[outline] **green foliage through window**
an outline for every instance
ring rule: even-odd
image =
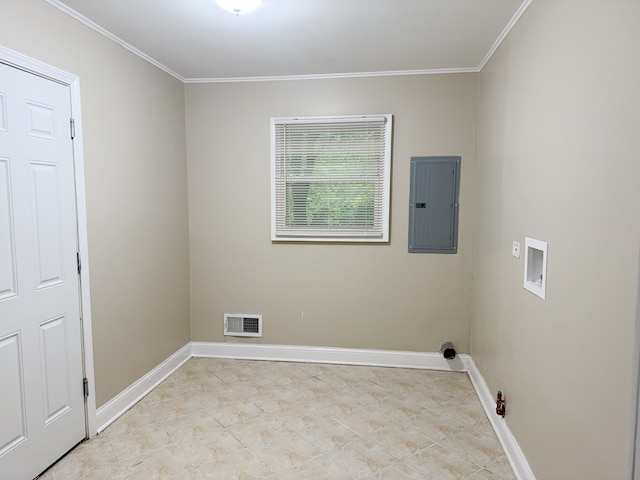
[[[275,200],[275,237],[294,237],[315,236],[387,238],[384,230],[387,226],[390,161],[390,116],[373,117],[338,117],[331,119],[272,119],[274,154],[272,160]]]

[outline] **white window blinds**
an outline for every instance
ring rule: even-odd
[[[272,240],[353,241],[388,242],[391,139],[392,115],[364,116],[288,118],[272,118],[271,123],[272,145]]]

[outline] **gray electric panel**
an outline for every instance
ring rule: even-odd
[[[441,156],[437,157],[411,157],[410,202],[409,225],[409,253],[446,253],[453,254],[457,253],[458,217],[459,207],[458,202],[461,156]]]

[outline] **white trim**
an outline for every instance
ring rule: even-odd
[[[78,80],[78,77],[69,73],[12,50],[0,45],[0,61],[6,64],[17,68],[55,81],[66,85],[70,85]]]
[[[525,12],[533,0],[525,0],[505,27],[483,59],[477,67],[444,68],[409,70],[333,73],[325,74],[314,74],[271,76],[229,77],[213,78],[186,78],[160,62],[94,22],[80,13],[57,0],[43,0],[47,3],[124,48],[130,52],[184,83],[189,84],[195,84],[253,82],[301,80],[317,80],[341,78],[353,78],[387,76],[425,75],[463,73],[477,73],[481,71]]]
[[[112,33],[97,24],[83,15],[57,0],[43,0],[46,2],[88,27],[121,46],[130,52],[184,83],[185,79],[180,75],[169,68]]]
[[[504,419],[498,416],[495,412],[495,401],[484,379],[471,358],[469,358],[469,376],[473,384],[481,403],[510,463],[518,480],[535,480],[535,477],[520,447]],[[507,404],[507,413],[508,411],[508,402]]]
[[[634,351],[632,385],[632,393],[630,417],[630,424],[628,444],[627,478],[631,480],[640,480],[640,267],[639,265],[638,274],[634,339]]]
[[[442,353],[354,349],[346,348],[304,346],[271,345],[227,342],[223,343],[207,342],[192,342],[192,356],[197,357],[224,358],[258,360],[357,365],[425,369],[468,372],[470,356],[464,354],[456,356],[454,360],[449,361],[443,358]]]
[[[86,198],[84,166],[83,127],[80,99],[80,82],[77,78],[70,86],[71,94],[71,111],[75,126],[74,151],[74,162],[76,182],[76,201],[78,232],[78,251],[80,255],[81,267],[80,275],[81,287],[81,303],[85,378],[87,378],[90,395],[87,399],[87,430],[91,437],[97,433],[96,416],[95,382],[91,307],[89,255]]]
[[[391,157],[391,140],[393,125],[393,114],[387,114],[292,117],[270,117],[271,160],[271,242],[333,242],[388,243],[389,236]],[[315,137],[318,132],[333,132],[349,132],[374,133],[367,144],[357,141],[345,140],[340,144],[339,153],[346,156],[365,154],[375,169],[374,173],[362,171],[362,165],[346,166],[343,173],[360,178],[373,185],[372,198],[373,219],[371,225],[346,225],[341,228],[325,224],[321,219],[318,225],[307,226],[288,225],[288,203],[287,186],[299,179],[299,174],[292,173],[286,166],[290,160],[288,151],[305,152],[309,149],[307,135]],[[314,155],[336,155],[336,144],[322,140],[317,144],[313,144]],[[335,172],[345,165],[334,165],[329,172],[324,172],[324,178],[331,177],[335,183],[341,180]],[[305,182],[316,181],[323,178],[307,171]]]
[[[542,299],[545,300],[546,294],[547,266],[547,261],[548,243],[527,237],[525,239],[525,263],[523,283],[523,287],[530,292]],[[540,258],[537,254],[534,258],[534,250],[542,253]]]
[[[149,393],[170,375],[191,358],[191,344],[189,343],[183,347],[160,364],[124,390],[97,410],[96,418],[98,426],[97,432],[101,432]]]
[[[75,138],[73,142],[76,195],[76,204],[78,247],[82,262],[82,268],[80,277],[81,287],[81,309],[83,332],[84,373],[88,381],[90,395],[87,399],[86,410],[87,431],[91,437],[96,433],[96,408],[95,395],[90,394],[95,391],[95,381],[93,355],[92,321],[91,312],[88,239],[84,173],[84,164],[80,85],[79,77],[9,49],[0,45],[0,62],[10,65],[15,67],[69,86],[70,92],[71,113],[75,121]]]
[[[518,480],[536,480],[523,453],[505,420],[496,416],[494,400],[484,379],[470,356],[465,354],[459,355],[452,361],[444,359],[441,353],[357,349],[329,347],[275,345],[225,342],[191,342],[185,346],[101,407],[97,413],[98,432],[102,431],[122,415],[192,357],[224,358],[233,359],[313,363],[338,364],[405,368],[467,372],[483,407]]]
[[[533,0],[525,0],[525,1],[516,12],[494,43],[481,62],[477,68],[478,72],[482,70],[486,64],[491,58],[516,24],[527,9],[529,7]]]
[[[351,72],[324,74],[315,74],[272,76],[229,77],[213,78],[188,78],[184,79],[185,84],[212,83],[227,83],[252,82],[285,81],[308,80],[319,80],[349,78],[376,77],[385,76],[437,75],[442,74],[473,73],[478,73],[479,69],[475,67],[462,67],[460,68],[451,68],[412,70],[385,71],[363,72]]]
[[[470,356],[463,354],[450,361],[443,358],[442,353],[428,352],[412,352],[323,347],[292,346],[237,343],[191,342],[183,347],[159,365],[139,379],[98,409],[96,414],[97,432],[101,432],[116,420],[192,357],[224,358],[235,359],[314,363],[359,365],[438,370],[468,372]]]
[[[361,72],[351,72],[327,74],[290,75],[280,76],[225,77],[221,78],[186,78],[130,44],[116,35],[110,32],[83,15],[57,0],[43,0],[54,7],[126,49],[137,56],[184,83],[221,83],[254,82],[292,80],[311,80],[337,78],[352,78],[386,76],[423,75],[457,73],[477,73],[480,69],[473,67],[451,68],[412,70]]]

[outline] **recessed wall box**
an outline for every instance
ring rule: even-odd
[[[539,297],[545,300],[546,291],[547,269],[547,243],[527,237],[525,240],[525,258],[524,281],[524,288]]]

